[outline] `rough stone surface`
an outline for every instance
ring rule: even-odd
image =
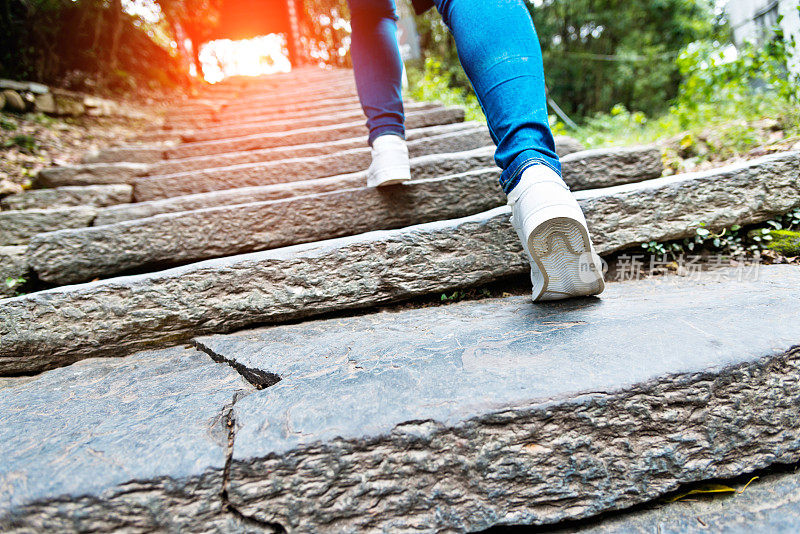
[[[712,498],[699,497],[669,504],[653,503],[643,509],[604,518],[600,521],[592,521],[580,526],[573,525],[552,531],[558,534],[567,532],[585,534],[650,534],[657,532],[664,534],[677,534],[719,532],[732,534],[736,533],[767,532],[771,534],[794,534],[800,530],[800,476],[795,472],[762,475],[741,493],[726,495],[716,495]],[[503,533],[508,534],[525,534],[521,527]]]
[[[273,117],[262,118],[261,120],[240,120],[219,126],[205,127],[191,133],[182,136],[183,141],[188,142],[204,141],[229,138],[260,133],[280,132],[306,128],[318,127],[351,122],[355,120],[365,120],[363,113],[360,109],[350,111],[340,112],[329,112],[322,115],[316,115],[286,119],[277,119]],[[421,113],[427,113],[444,109],[439,106],[426,106],[421,109],[417,105],[410,108],[405,107],[406,119]]]
[[[51,188],[65,186],[80,186],[100,184],[130,184],[137,177],[147,174],[150,165],[138,163],[117,163],[113,164],[98,163],[45,168],[40,170],[36,178],[36,186],[42,188]]]
[[[206,192],[307,180],[363,170],[369,166],[371,159],[370,148],[361,148],[323,156],[299,158],[264,163],[237,165],[221,168],[162,176],[150,176],[137,179],[134,183],[134,198],[140,202]],[[416,179],[440,176],[493,165],[494,146],[486,146],[469,151],[447,154],[433,154],[416,158],[411,161],[412,175]]]
[[[508,209],[501,209],[455,221],[436,222],[398,230],[382,231],[202,262],[155,273],[106,280],[38,292],[0,301],[0,375],[37,372],[93,356],[114,356],[207,333],[223,332],[261,323],[271,323],[327,312],[362,307],[412,296],[484,283],[527,270],[518,239],[508,223]]]
[[[134,196],[139,202],[212,191],[312,179],[366,169],[372,160],[369,148],[360,148],[328,155],[299,158],[261,163],[247,164],[160,176],[150,176],[137,179],[134,184]],[[575,190],[585,189],[589,187],[603,187],[661,176],[663,167],[658,149],[646,147],[621,149],[602,149],[570,154],[562,159],[562,168],[565,181]],[[458,154],[441,154],[437,148],[443,149],[453,145],[451,137],[443,147],[436,146],[433,138],[412,142],[420,145],[430,141],[429,156],[412,159],[412,167],[422,165],[426,168],[431,167],[435,176],[493,165],[494,146],[487,146]],[[454,157],[464,161],[453,163]],[[415,177],[422,177],[415,171]]]
[[[26,256],[27,251],[27,247],[23,246],[0,246],[0,298],[14,296],[17,291],[13,288],[9,288],[5,283],[8,278],[16,279],[26,277],[28,273],[28,268]]]
[[[368,148],[366,136],[324,143],[317,143],[273,148],[163,161],[150,169],[149,175],[174,174],[213,168],[252,163],[259,163],[298,158],[318,157],[355,149]],[[455,123],[451,126],[465,126],[455,129],[448,127],[436,126],[410,131],[408,145],[410,157],[414,157],[438,152],[445,153],[467,150],[489,145],[492,141],[488,131],[484,126],[477,123]],[[424,138],[419,133],[425,133]]]
[[[506,198],[497,182],[497,172],[491,171],[411,182],[390,189],[361,187],[316,195],[161,215],[117,224],[55,232],[35,237],[30,244],[28,261],[41,280],[62,285],[110,276],[146,267],[153,269],[216,257],[227,256],[384,229],[398,228],[432,221],[457,218],[479,213],[503,204]]]
[[[85,206],[104,207],[132,202],[133,192],[132,186],[125,184],[107,185],[70,186],[48,189],[31,190],[3,198],[0,203],[3,209],[13,210],[42,209],[76,206]]]
[[[234,405],[237,427],[228,493],[232,504],[250,517],[280,523],[293,532],[435,531],[470,532],[497,524],[547,524],[638,504],[675,489],[682,483],[726,476],[800,458],[800,351],[799,268],[765,266],[756,279],[736,281],[736,271],[724,271],[730,280],[667,278],[612,285],[604,297],[541,305],[522,297],[306,323],[198,340],[198,344],[219,359],[282,379],[274,385],[253,394]]]
[[[145,146],[130,145],[120,147],[106,148],[87,153],[82,159],[84,164],[107,163],[156,163],[162,160],[165,155],[165,147],[161,146]]]
[[[625,147],[623,148],[609,148],[589,150],[572,153],[561,158],[563,173],[570,186],[574,190],[589,189],[639,181],[659,177],[663,172],[663,165],[660,149],[653,147]]]
[[[269,323],[470,286],[528,271],[518,239],[508,221],[509,208],[501,207],[475,216],[379,232],[213,260],[151,274],[121,278],[41,292],[4,301],[0,307],[0,333],[8,343],[0,346],[0,374],[30,372],[101,354],[128,352],[149,344],[184,338],[194,334],[227,331],[259,323]],[[800,152],[789,152],[718,170],[576,193],[586,213],[598,253],[606,254],[650,240],[676,239],[694,234],[695,221],[706,222],[710,229],[762,221],[800,205]],[[83,326],[89,321],[94,327],[90,333]],[[136,317],[123,311],[136,308]]]
[[[577,140],[571,137],[564,135],[559,135],[554,137],[556,148],[556,152],[560,158],[569,154],[585,150],[585,146]]]
[[[2,93],[5,98],[5,102],[4,109],[9,111],[16,112],[20,113],[25,111],[27,106],[24,100],[19,93],[15,91],[10,89],[2,90]]]
[[[90,225],[96,214],[96,209],[91,207],[66,207],[68,208],[0,211],[0,246],[7,245],[26,244],[32,236],[40,233],[51,232],[59,229],[85,227]]]
[[[102,531],[269,532],[279,527],[292,532],[473,531],[497,525],[552,524],[638,504],[669,492],[684,484],[800,459],[798,313],[800,269],[786,265],[763,267],[756,278],[737,280],[733,270],[692,278],[669,277],[611,285],[603,297],[535,305],[523,296],[289,325],[195,340],[199,348],[266,388],[256,391],[225,365],[214,364],[197,352],[176,348],[111,360],[90,360],[35,377],[1,381],[0,409],[6,416],[0,424],[0,527],[4,531]],[[756,484],[741,496],[743,509],[780,527],[796,505],[796,482],[766,493]]]
[[[0,531],[85,532],[130,530],[141,531],[181,531],[187,524],[210,520],[224,521],[220,494],[228,446],[227,414],[233,402],[254,389],[228,366],[217,364],[198,351],[178,348],[161,351],[140,353],[127,358],[87,360],[3,389],[0,398],[0,458]]]
[[[263,134],[256,134],[229,139],[182,144],[177,146],[165,148],[165,156],[170,159],[237,151],[268,148],[280,146],[314,143],[350,138],[365,135],[366,128],[362,120],[349,123]],[[409,117],[406,123],[406,128],[411,129],[460,122],[464,121],[464,109],[452,107]]]

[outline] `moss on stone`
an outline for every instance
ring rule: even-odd
[[[785,256],[793,256],[800,255],[800,232],[787,230],[773,230],[768,233],[772,236],[772,240],[763,242],[763,246]]]

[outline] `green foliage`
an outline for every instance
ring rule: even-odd
[[[18,126],[14,121],[4,116],[0,116],[0,129],[8,131],[13,131],[17,130]]]
[[[31,154],[35,154],[38,150],[38,144],[33,136],[24,134],[18,134],[13,136],[5,142],[5,146],[8,147],[16,146],[22,151]]]
[[[22,277],[7,277],[5,281],[6,288],[13,289],[18,288],[26,283],[26,279]]]
[[[541,43],[548,86],[551,96],[568,114],[580,117],[611,109],[617,103],[628,109],[640,110],[650,115],[664,110],[677,93],[681,78],[678,65],[674,61],[680,50],[696,40],[711,39],[727,40],[727,25],[722,18],[714,14],[712,1],[706,0],[632,0],[623,3],[616,0],[544,0],[540,5],[528,4]]]
[[[448,105],[458,105],[464,107],[466,120],[472,120],[485,121],[485,117],[476,96],[471,90],[455,86],[452,82],[453,73],[445,69],[441,61],[429,57],[425,60],[423,69],[409,68],[408,73],[410,96],[418,101],[436,101]]]

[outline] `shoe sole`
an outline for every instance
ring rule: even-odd
[[[555,300],[572,297],[600,294],[605,288],[600,261],[592,251],[590,238],[586,229],[581,222],[569,217],[555,217],[544,221],[531,232],[528,238],[528,246],[532,258],[536,263],[545,280],[538,294],[532,300]]]
[[[396,167],[398,168],[383,169],[383,173],[385,176],[381,178],[377,178],[373,176],[368,176],[367,183],[367,187],[382,187],[390,185],[394,185],[408,181],[411,179],[409,167]]]

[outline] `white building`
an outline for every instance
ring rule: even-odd
[[[783,16],[780,26],[783,30],[787,40],[793,36],[800,47],[800,15],[798,11],[799,0],[729,0],[726,9],[733,32],[734,42],[738,48],[745,42],[760,43],[771,35],[772,28],[778,24],[778,19]],[[797,50],[788,67],[795,73],[800,73],[800,50]]]

